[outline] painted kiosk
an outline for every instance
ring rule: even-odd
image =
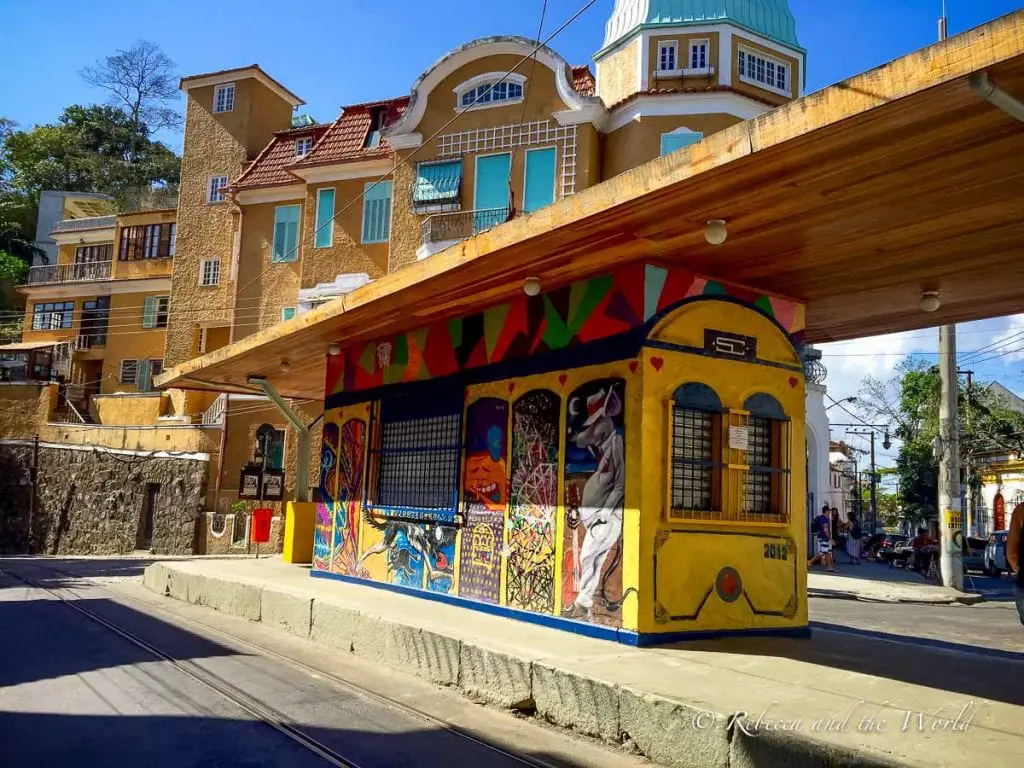
[[[679,269],[648,262],[513,302],[346,349],[328,359],[319,505],[314,540],[313,575],[371,582],[472,608],[634,644],[662,642],[699,634],[744,631],[804,632],[807,624],[804,536],[804,383],[798,350],[803,330],[803,305],[706,279]]]

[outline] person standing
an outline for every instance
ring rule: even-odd
[[[815,553],[808,563],[808,567],[818,563],[822,564],[830,573],[835,571],[832,547],[831,520],[829,506],[825,504],[821,513],[812,523],[812,532],[814,537]]]
[[[860,523],[855,512],[850,512],[848,523],[846,549],[854,565],[859,565],[861,556],[861,541],[863,533]]]
[[[1006,546],[1006,557],[1009,567],[1015,574],[1015,587],[1014,592],[1015,600],[1021,622],[1024,626],[1024,574],[1022,574],[1022,566],[1024,566],[1024,502],[1014,508],[1011,518]]]

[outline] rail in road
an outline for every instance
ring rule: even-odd
[[[210,689],[259,722],[336,768],[365,768],[358,763],[321,742],[284,714],[236,688],[229,683],[209,673],[193,662],[179,658],[126,628],[80,605],[83,599],[72,587],[50,587],[20,573],[0,568],[0,574],[45,593],[59,601],[62,605],[115,634],[159,660],[167,663],[179,672]],[[231,644],[244,647],[258,654],[278,660],[319,678],[326,678],[332,683],[354,694],[394,709],[446,731],[454,736],[507,761],[534,768],[557,768],[553,764],[527,756],[513,753],[475,737],[450,724],[404,702],[383,696],[353,683],[259,645],[230,634],[194,618],[176,615],[174,620],[200,628],[204,631],[224,638]],[[96,584],[90,584],[88,589],[105,593],[120,601],[131,602],[150,610],[150,604],[119,592],[114,592]],[[64,570],[35,564],[31,567],[51,573],[75,578],[79,575]]]

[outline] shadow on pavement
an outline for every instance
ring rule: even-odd
[[[879,677],[969,696],[981,697],[1017,705],[1024,705],[1024,689],[1018,684],[1008,684],[1008,677],[1024,677],[1024,657],[1017,653],[1018,661],[1003,661],[978,655],[956,655],[948,651],[976,651],[975,647],[951,643],[922,644],[905,642],[892,642],[882,637],[847,631],[834,631],[819,626],[810,639],[776,638],[724,638],[720,640],[700,640],[662,647],[695,652],[706,652],[761,656],[772,656]]]

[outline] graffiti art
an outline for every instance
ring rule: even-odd
[[[482,398],[469,405],[466,412],[466,449],[464,483],[464,496],[466,504],[466,518],[461,547],[459,595],[491,603],[498,603],[500,599],[500,569],[504,515],[508,500],[507,444],[509,408],[507,401],[495,398]]]
[[[335,422],[326,422],[323,431],[319,480],[321,500],[318,504],[314,533],[313,568],[317,570],[330,570],[333,519],[337,497],[337,473],[339,438],[339,428]]]
[[[453,587],[456,530],[453,526],[417,523],[393,520],[384,522],[369,515],[366,520],[369,526],[381,532],[382,536],[378,543],[368,548],[360,557],[357,568],[360,573],[366,560],[380,554],[386,554],[388,582],[396,585],[427,589],[434,592],[449,593]]]
[[[357,575],[358,523],[359,509],[361,498],[366,438],[366,423],[360,419],[350,419],[342,425],[340,443],[338,447],[337,494],[334,505],[334,519],[331,570],[346,575]],[[337,428],[335,424],[327,424],[324,431],[329,426]]]
[[[558,478],[560,397],[549,390],[536,390],[523,395],[513,404],[510,503],[508,522],[508,550],[506,588],[506,601],[508,606],[552,614],[554,607],[555,536]]]
[[[564,615],[612,625],[621,625],[622,583],[622,534],[625,474],[624,435],[624,411],[625,380],[617,378],[590,381],[573,391],[567,400],[566,454],[564,483],[565,505],[562,581],[562,605]]]

